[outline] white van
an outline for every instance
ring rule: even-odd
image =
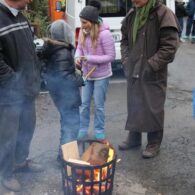
[[[121,68],[120,58],[121,59],[120,49],[121,31],[120,33],[121,26],[121,22],[124,17],[129,10],[131,8],[132,4],[130,0],[101,0],[101,3],[102,7],[100,15],[103,19],[103,21],[109,24],[115,43],[116,55],[116,60],[115,60],[113,68],[116,69]],[[66,0],[66,20],[67,22],[72,28],[75,32],[75,42],[77,41],[80,28],[80,21],[79,14],[84,7],[88,4],[90,0]],[[166,3],[174,12],[175,8],[175,0],[166,0],[168,2]]]

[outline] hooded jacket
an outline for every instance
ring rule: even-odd
[[[85,44],[84,48],[79,41],[76,51],[75,57],[84,56],[87,58],[87,63],[82,65],[83,74],[86,75],[95,65],[96,69],[89,78],[91,79],[95,79],[103,77],[108,77],[112,75],[111,63],[115,58],[115,48],[113,38],[108,26],[108,25],[102,23],[100,27],[100,30],[99,35],[97,41],[97,46],[95,50],[94,50],[92,46],[92,42],[89,33],[86,37]]]
[[[25,17],[19,12],[17,16],[14,16],[7,7],[0,3],[0,57],[0,105],[9,104],[13,104],[21,101],[24,96],[33,97],[37,95],[39,91],[40,85],[40,70],[37,58],[35,51],[35,46],[33,42],[33,35],[30,27]]]
[[[70,81],[75,83],[75,85],[79,87],[83,85],[83,81],[82,77],[75,72],[74,59],[72,54],[74,49],[74,47],[70,44],[68,44],[62,41],[59,41],[50,39],[46,39],[45,42],[42,55],[43,59],[45,59],[46,69],[47,74],[49,74],[58,77],[63,77],[65,82],[67,81],[65,80],[70,80]]]

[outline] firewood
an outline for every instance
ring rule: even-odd
[[[82,160],[72,159],[70,159],[72,158],[68,159],[68,162],[74,163],[82,165],[90,165],[90,163]]]
[[[101,165],[107,162],[109,150],[109,146],[106,145],[102,143],[93,142],[87,149],[83,154],[81,158],[81,160],[88,162],[92,165]]]

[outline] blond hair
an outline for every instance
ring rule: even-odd
[[[99,32],[100,24],[96,23],[92,23],[91,31],[90,32],[90,36],[92,44],[92,48],[94,49],[94,52],[97,46],[97,41],[99,34]],[[86,37],[87,35],[81,30],[80,36],[79,40],[80,38],[80,42],[83,47],[85,47],[85,43]]]

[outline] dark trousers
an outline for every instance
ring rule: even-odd
[[[183,29],[183,17],[178,17],[178,21],[180,25],[181,31],[180,33],[179,31],[179,37],[181,38],[182,33]]]
[[[79,109],[80,103],[81,105],[81,100],[79,88],[76,83],[76,81],[68,79],[61,74],[62,73],[56,74],[48,73],[45,77],[45,78],[47,82],[47,87],[54,103],[60,114],[61,131],[60,138],[60,145],[70,142],[77,139],[80,123]]]
[[[162,141],[163,135],[163,131],[157,131],[155,132],[151,132],[147,133],[148,144],[159,144],[160,145]]]
[[[36,116],[35,111],[35,98],[29,99],[24,100],[21,104],[3,106],[5,105],[0,105],[0,174],[4,177],[10,176],[13,171],[15,163],[19,164],[25,161],[29,154],[29,149],[32,138],[34,133]]]
[[[147,134],[147,138],[148,144],[158,144],[160,145],[162,141],[163,135],[163,131],[157,131],[153,132],[148,132]],[[130,132],[129,136],[129,140],[132,144],[136,144],[141,143],[141,141],[142,133],[140,132]]]
[[[195,36],[195,20],[192,19],[194,18],[188,17],[187,21],[186,32],[186,36],[189,36],[191,34],[193,36]]]

